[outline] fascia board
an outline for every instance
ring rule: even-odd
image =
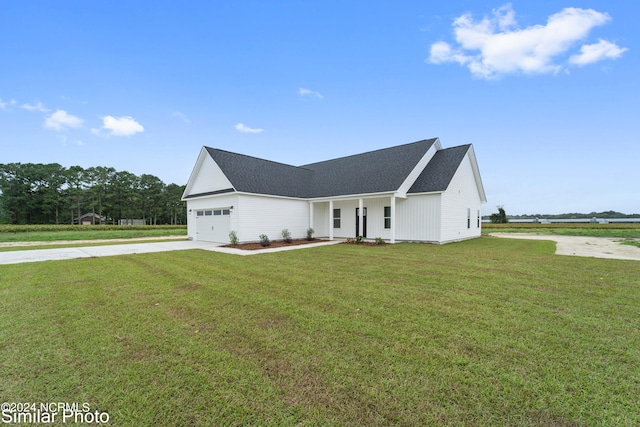
[[[184,201],[186,196],[188,195],[191,190],[194,181],[198,171],[199,171],[204,161],[205,156],[209,155],[204,146],[201,149],[201,150],[197,160],[193,168],[182,196],[182,201]]]
[[[469,157],[471,164],[478,192],[482,203],[486,203],[487,201],[485,192],[480,173],[476,158],[475,153],[473,146],[471,146],[468,152]]]
[[[436,140],[434,143],[425,154],[419,161],[412,170],[404,181],[397,190],[396,193],[397,197],[406,198],[407,197],[407,193],[411,187],[415,182],[427,165],[431,160],[438,150],[442,148],[439,138],[436,138]]]

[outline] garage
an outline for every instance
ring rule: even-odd
[[[230,208],[217,208],[215,209],[205,209],[196,211],[196,240],[203,241],[207,241],[223,243],[229,243],[230,221]]]

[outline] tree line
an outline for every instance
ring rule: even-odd
[[[97,167],[83,168],[79,166],[64,167],[59,164],[8,163],[0,165],[0,223],[15,224],[79,224],[79,218],[88,213],[93,214],[91,222],[97,224],[96,215],[106,219],[106,223],[117,224],[119,219],[143,219],[148,225],[165,224],[186,224],[186,204],[180,200],[185,187],[173,183],[168,185],[154,175],[144,174],[139,176],[125,171],[118,171],[110,167]]]

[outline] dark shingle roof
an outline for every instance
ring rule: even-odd
[[[450,148],[437,151],[434,156],[416,180],[407,193],[435,192],[446,190],[458,167],[471,146],[470,144]]]
[[[222,150],[205,147],[208,152],[232,184],[236,191],[252,193],[294,197],[304,197],[311,180],[311,172],[306,169]]]
[[[412,143],[331,160],[301,166],[314,172],[310,197],[318,197],[373,193],[397,190],[420,160],[435,142],[436,138]]]
[[[297,167],[213,148],[204,147],[231,183],[236,191],[243,192],[303,198],[310,198],[356,194],[363,194],[394,191],[398,189],[419,161],[438,139],[435,138],[412,143]],[[408,192],[445,191],[447,186],[470,145],[466,145],[438,151]]]

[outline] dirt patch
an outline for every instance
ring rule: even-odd
[[[625,245],[621,243],[623,239],[615,238],[593,237],[539,234],[531,233],[489,233],[490,236],[506,238],[537,240],[547,240],[556,242],[556,254],[560,255],[590,257],[614,259],[633,260],[640,260],[640,248],[629,245]]]

